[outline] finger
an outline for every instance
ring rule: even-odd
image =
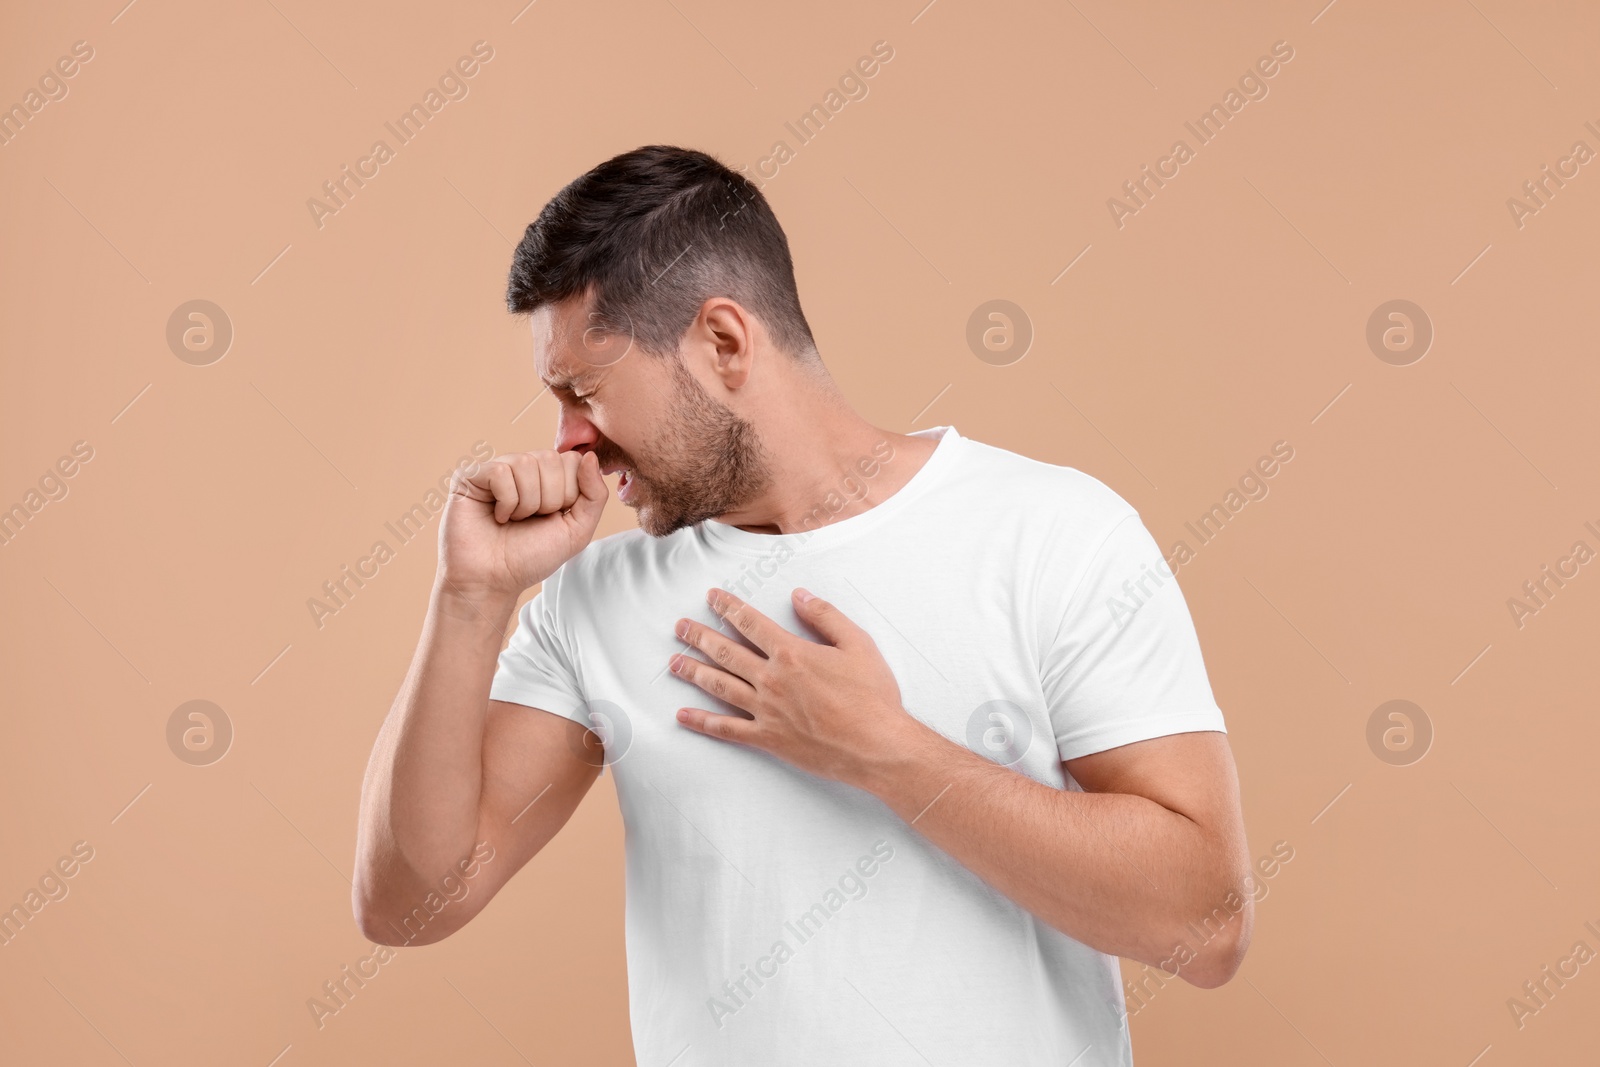
[[[474,499],[493,502],[495,520],[499,523],[507,522],[518,501],[518,495],[514,477],[508,463],[503,459],[497,458],[484,466],[479,472],[468,479],[469,484],[474,485],[479,491],[473,494]]]
[[[757,672],[767,663],[766,659],[730,639],[725,635],[703,624],[685,619],[678,622],[677,634],[687,644],[703,653],[711,662],[724,671],[744,680],[754,682]]]
[[[749,720],[733,715],[717,713],[695,708],[680,708],[677,713],[677,722],[698,733],[722,740],[748,745],[754,745],[757,733],[757,727],[753,720]]]
[[[558,453],[564,480],[563,491],[563,509],[570,508],[577,500],[580,494],[579,485],[579,472],[584,453],[568,452]]]
[[[493,465],[491,461],[475,465],[469,469],[457,469],[452,478],[451,491],[453,495],[459,495],[479,502],[494,502],[494,494],[489,485],[489,476]]]
[[[567,480],[564,468],[566,463],[561,454],[551,451],[538,452],[536,487],[540,497],[536,512],[541,515],[555,514],[565,509],[571,501],[564,495]]]
[[[814,629],[831,644],[837,647],[845,647],[864,641],[871,644],[871,636],[833,605],[801,588],[796,588],[792,594],[797,615]]]
[[[734,625],[736,629],[770,658],[781,642],[794,636],[739,598],[721,589],[712,589],[708,595],[708,602],[716,613]]]
[[[675,654],[669,661],[669,670],[680,678],[690,682],[708,694],[736,707],[754,714],[756,691],[749,683],[716,667],[684,654]]]
[[[525,453],[514,457],[509,464],[517,490],[517,502],[509,517],[513,521],[525,519],[541,511],[541,470],[543,463],[538,455]]]

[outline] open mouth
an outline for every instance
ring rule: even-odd
[[[620,500],[627,502],[634,487],[634,477],[631,469],[619,466],[602,470],[603,474],[616,473],[620,475],[617,485],[617,493]]]

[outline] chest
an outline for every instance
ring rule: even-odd
[[[1059,759],[1038,675],[1039,626],[1028,590],[1005,561],[982,558],[952,559],[933,569],[925,554],[917,560],[886,550],[851,557],[721,559],[681,566],[597,604],[573,623],[580,684],[590,705],[605,717],[610,733],[607,761],[615,767],[619,784],[635,774],[671,773],[674,779],[703,777],[705,789],[721,791],[750,773],[764,773],[731,746],[692,733],[675,721],[676,709],[688,706],[732,713],[735,709],[668,671],[668,661],[676,652],[704,659],[674,635],[680,617],[703,623],[744,644],[744,638],[712,611],[704,598],[711,587],[730,591],[790,634],[815,642],[822,639],[798,619],[792,607],[792,590],[801,586],[826,599],[870,635],[897,682],[907,711],[953,742],[1040,779],[1060,781]]]

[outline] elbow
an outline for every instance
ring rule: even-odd
[[[411,943],[394,925],[392,921],[372,900],[363,899],[359,892],[353,895],[353,914],[356,925],[363,937],[374,944],[396,947]]]
[[[475,914],[479,908],[455,907],[450,914],[442,915],[445,906],[460,898],[448,898],[432,892],[418,898],[421,902],[404,911],[404,906],[396,906],[393,898],[385,900],[363,892],[359,878],[352,892],[353,913],[356,924],[362,935],[376,945],[395,947],[417,947],[436,943],[450,936]]]
[[[370,880],[358,870],[351,897],[353,917],[356,925],[364,938],[377,945],[399,947],[416,944],[417,939],[397,922],[392,908],[387,907]]]
[[[1239,970],[1249,947],[1253,922],[1253,908],[1247,907],[1219,930],[1196,952],[1193,959],[1181,969],[1181,975],[1190,984],[1203,989],[1217,988],[1231,981]]]
[[[354,921],[362,936],[374,944],[393,947],[412,946],[420,942],[418,925],[405,909],[405,885],[409,884],[408,868],[392,859],[379,857],[359,850],[351,890],[351,904]]]
[[[1240,871],[1226,871],[1206,889],[1204,897],[1192,898],[1184,911],[1207,909],[1195,919],[1194,914],[1173,917],[1179,927],[1178,942],[1184,949],[1180,974],[1191,985],[1205,989],[1217,988],[1231,981],[1240,969],[1252,940],[1256,903],[1255,880],[1247,867]]]
[[[370,907],[358,906],[355,910],[355,922],[363,937],[376,945],[394,947],[416,947],[435,943],[452,933],[452,928],[445,928],[439,923],[423,923],[415,912],[397,917]]]
[[[1247,946],[1241,943],[1235,942],[1227,945],[1207,946],[1206,950],[1194,965],[1181,972],[1191,985],[1204,989],[1212,989],[1224,985],[1236,975],[1242,963]]]
[[[480,877],[477,894],[465,880],[475,877],[479,868],[462,859],[454,869],[435,882],[417,877],[412,867],[399,861],[365,862],[359,858],[351,893],[352,915],[362,935],[379,946],[414,947],[436,943],[446,938],[470,921],[493,896],[497,887]],[[492,850],[485,855],[477,850],[471,855],[477,864],[493,858]]]
[[[369,910],[357,909],[355,914],[356,924],[363,937],[374,944],[395,947],[400,947],[409,944],[409,940],[401,937],[387,921]]]

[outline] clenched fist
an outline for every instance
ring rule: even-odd
[[[440,579],[457,594],[477,599],[516,599],[526,588],[541,582],[591,542],[609,494],[594,453],[543,451],[501,454],[470,473],[456,472],[440,529]]]

